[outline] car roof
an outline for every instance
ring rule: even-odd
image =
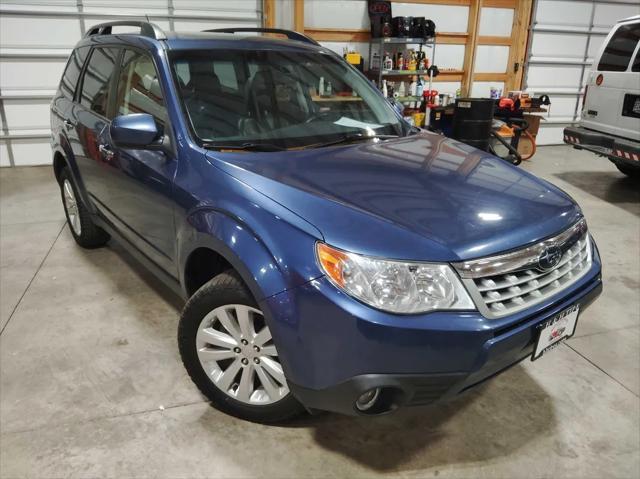
[[[258,48],[259,49],[284,49],[288,48],[316,50],[326,50],[318,45],[301,41],[262,35],[248,32],[230,33],[206,32],[166,32],[166,44],[168,48],[172,50],[189,49],[210,48],[219,49],[223,48],[246,49]]]

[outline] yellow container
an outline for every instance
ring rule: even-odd
[[[420,127],[424,126],[425,114],[426,113],[417,112],[419,113],[414,113],[413,116],[414,125]]]

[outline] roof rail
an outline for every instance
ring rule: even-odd
[[[144,36],[158,40],[164,40],[167,38],[165,32],[156,24],[146,21],[124,20],[120,21],[115,21],[98,24],[91,27],[85,34],[85,38],[95,35],[112,34],[112,27],[117,26],[127,26],[140,27],[140,34]]]
[[[285,35],[288,39],[308,43],[319,46],[319,43],[306,35],[290,30],[273,28],[241,27],[239,28],[225,28],[204,30],[204,32],[226,33],[247,32],[274,33]]]

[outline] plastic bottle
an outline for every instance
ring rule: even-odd
[[[325,93],[326,96],[332,96],[332,85],[330,81],[328,81],[326,86]]]
[[[421,78],[419,76],[418,78],[416,88],[416,96],[421,97],[423,96],[424,89],[424,85]]]
[[[417,69],[417,60],[415,52],[411,51],[408,68],[408,69],[414,71]]]
[[[398,89],[398,93],[400,97],[402,97],[406,96],[406,90],[405,83],[406,82],[402,81]]]
[[[385,80],[383,80],[382,92],[384,97],[387,98],[388,96],[387,81]]]
[[[415,79],[413,79],[410,84],[409,87],[409,95],[412,96],[416,96],[417,90],[417,83]]]
[[[388,52],[385,52],[385,56],[383,62],[383,69],[388,70],[392,70],[393,68],[393,61],[390,56]]]
[[[325,92],[324,79],[325,78],[321,76],[319,82],[318,91],[318,95],[320,96],[324,96]]]

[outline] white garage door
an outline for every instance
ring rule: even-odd
[[[27,0],[8,2],[0,1],[0,166],[47,164],[51,162],[49,142],[49,102],[57,87],[61,74],[72,48],[91,25],[111,20],[142,19],[147,15],[150,20],[166,30],[191,31],[232,26],[260,26],[262,22],[262,0],[135,0]]]
[[[529,39],[529,55],[524,80],[524,88],[537,95],[548,94],[552,103],[549,113],[541,127],[537,140],[537,144],[559,144],[563,142],[562,132],[564,127],[578,121],[580,116],[583,87],[595,56],[597,55],[608,32],[618,20],[640,14],[640,2],[636,0],[600,1],[539,0],[534,2],[532,17],[532,29]]]

